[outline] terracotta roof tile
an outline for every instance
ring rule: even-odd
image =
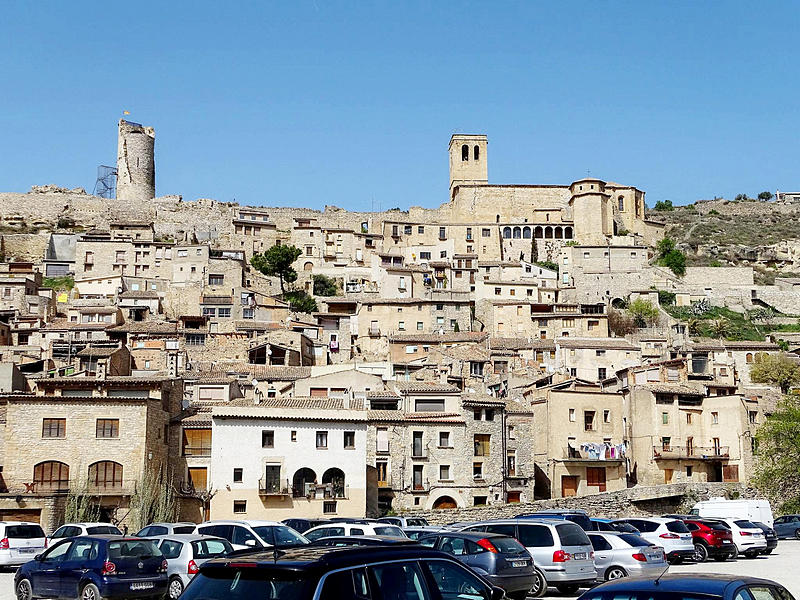
[[[396,410],[371,410],[367,412],[367,417],[369,421],[382,422],[400,422],[423,423],[454,423],[461,424],[465,422],[462,416],[457,413],[439,413],[433,412],[427,413],[407,413]]]

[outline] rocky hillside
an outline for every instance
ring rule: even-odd
[[[773,283],[775,276],[800,276],[800,202],[784,201],[731,201],[719,199],[699,202],[671,210],[649,211],[648,218],[666,222],[666,236],[673,238],[687,255],[687,264],[694,266],[753,266],[756,270],[758,283]]]

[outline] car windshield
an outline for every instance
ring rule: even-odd
[[[611,522],[610,524],[613,530],[627,533],[638,534],[639,530],[634,526],[628,523],[622,522]]]
[[[737,520],[733,522],[739,527],[745,529],[758,529],[758,528],[755,524],[750,521],[746,520]]]
[[[181,596],[182,600],[207,600],[221,598],[228,600],[293,600],[310,596],[309,588],[312,584],[305,573],[254,568],[241,569],[223,568],[203,568]]]
[[[153,541],[147,540],[126,540],[111,542],[108,545],[108,555],[110,560],[130,558],[142,559],[147,558],[161,557],[162,553]]]
[[[251,529],[268,544],[280,547],[295,546],[305,545],[311,543],[304,536],[296,532],[292,529],[286,526],[256,526]]]
[[[5,537],[9,538],[24,539],[44,538],[45,535],[41,527],[37,525],[19,525],[15,526],[9,526],[6,528]]]
[[[730,528],[725,524],[721,522],[703,522],[703,524],[710,528],[714,530],[726,531]]]
[[[502,536],[488,538],[489,540],[497,549],[501,553],[509,553],[518,554],[527,552],[527,550],[514,538]]]
[[[87,534],[92,535],[122,535],[122,533],[117,527],[111,526],[96,526],[92,527],[87,527]]]
[[[626,533],[618,535],[618,538],[633,547],[651,546],[650,542],[638,535]]]
[[[429,524],[428,523],[425,519],[421,518],[408,518],[407,521],[408,526],[426,526]]]
[[[374,529],[376,535],[381,535],[397,537],[407,537],[405,533],[398,527],[394,526],[375,526]]]
[[[675,520],[676,521],[671,521],[666,524],[666,528],[673,533],[691,533],[684,522]]]

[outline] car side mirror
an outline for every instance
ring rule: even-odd
[[[249,539],[245,541],[244,545],[251,547],[256,547],[256,541],[252,539]]]
[[[490,600],[503,600],[505,597],[505,590],[502,588],[496,586],[492,586],[490,596]]]
[[[39,555],[35,555],[34,558],[35,561],[40,562],[42,561],[42,554],[37,554]]]

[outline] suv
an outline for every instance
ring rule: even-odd
[[[717,561],[724,561],[734,556],[737,551],[732,539],[732,534],[729,528],[719,521],[694,518],[689,518],[684,521],[692,536],[695,552],[694,558],[698,562],[704,562],[710,557]]]
[[[284,524],[273,521],[239,521],[235,520],[221,521],[209,521],[198,525],[196,533],[203,535],[222,538],[228,540],[235,550],[256,549],[270,547],[277,547],[282,548],[302,545],[306,545],[310,542],[303,536]]]
[[[774,530],[779,538],[795,538],[800,539],[800,515],[783,515],[774,520]]]
[[[147,526],[135,534],[138,537],[157,537],[167,535],[192,534],[195,533],[197,524],[188,522],[182,522],[180,523],[154,523]]]
[[[652,518],[631,518],[621,519],[621,521],[631,524],[639,530],[641,536],[651,543],[660,546],[664,549],[667,559],[671,563],[678,563],[686,559],[694,559],[695,550],[691,532],[682,521],[669,518],[654,517]]]
[[[40,525],[36,523],[15,521],[0,521],[0,567],[22,565],[44,550],[47,545],[46,537]]]
[[[425,518],[419,517],[411,517],[393,516],[391,517],[383,517],[376,520],[379,522],[395,525],[401,528],[412,527],[425,527],[430,525]]]
[[[597,576],[591,543],[583,529],[574,523],[566,521],[522,518],[486,521],[467,526],[461,531],[475,531],[502,534],[517,539],[533,557],[535,564],[542,572],[549,585],[554,585],[561,593],[572,594],[580,588],[593,584]]]
[[[762,522],[752,521],[755,526],[762,530],[766,543],[766,550],[762,553],[766,555],[771,554],[778,544],[778,536],[774,529]]]
[[[743,519],[725,518],[717,520],[725,524],[732,531],[732,539],[735,545],[737,552],[732,556],[736,559],[739,555],[743,555],[748,558],[754,558],[767,550],[767,543],[763,531],[749,520]]]
[[[49,545],[62,539],[90,535],[123,535],[119,528],[109,523],[67,523],[58,528],[49,538]]]
[[[522,513],[515,518],[522,518],[527,519],[532,518],[539,519],[562,520],[567,520],[576,523],[585,531],[590,531],[594,530],[594,525],[588,515],[587,511],[580,509],[574,510],[548,510],[538,511],[534,513]]]
[[[338,548],[312,547],[289,549],[281,553],[261,552],[229,559],[215,559],[204,564],[182,596],[182,600],[198,600],[210,598],[224,598],[228,600],[249,600],[253,598],[269,598],[273,600],[341,600],[345,598],[373,598],[413,600],[435,597],[442,598],[473,598],[477,600],[501,600],[505,592],[500,588],[496,588],[448,554],[416,545],[410,545]]]
[[[380,523],[372,523],[366,524],[359,522],[337,522],[315,527],[306,531],[304,535],[309,541],[314,542],[322,538],[337,536],[358,536],[371,535],[387,536],[408,539],[404,531],[395,525]]]

